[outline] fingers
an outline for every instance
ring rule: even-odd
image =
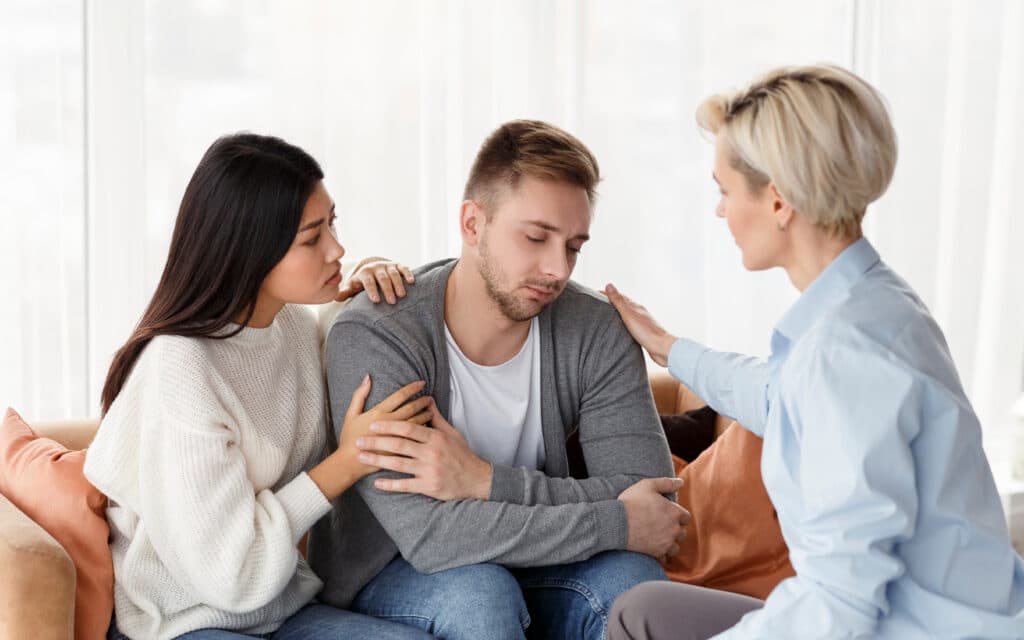
[[[417,381],[406,385],[393,393],[379,403],[375,408],[388,413],[392,413],[423,388],[426,382],[422,381]]]
[[[416,280],[412,272],[407,266],[381,258],[375,258],[360,261],[352,280],[361,284],[349,296],[353,295],[361,289],[365,289],[368,296],[372,302],[377,303],[383,298],[390,304],[396,304],[398,298],[403,298],[407,295],[406,283],[411,284]]]
[[[412,284],[415,282],[415,277],[411,269],[403,265],[398,265],[398,269],[405,279],[407,283]]]
[[[407,421],[378,421],[370,424],[370,430],[381,436],[394,436],[421,443],[427,443],[430,438],[432,430],[426,427],[411,423]],[[356,443],[360,448],[375,449],[371,446],[364,447]]]
[[[417,467],[417,461],[404,457],[392,455],[383,455],[373,452],[365,451],[359,453],[358,459],[362,464],[375,467],[379,469],[392,471],[414,475]]]
[[[460,432],[444,418],[437,409],[436,404],[431,398],[431,405],[430,409],[433,414],[432,422],[432,426],[441,431],[448,432],[452,434],[458,434],[461,436]]]
[[[341,288],[335,298],[336,301],[340,302],[348,299],[363,289],[362,283],[357,279],[351,279],[345,286]]]
[[[346,420],[353,418],[363,412],[365,403],[372,385],[369,374],[367,374],[353,393],[348,410],[346,414]]]
[[[376,279],[372,273],[367,273],[364,271],[360,271],[355,279],[360,281],[368,296],[372,302],[377,303],[381,300]]]
[[[394,411],[389,413],[386,417],[390,420],[397,421],[403,421],[411,417],[420,413],[432,405],[432,399],[427,396],[422,396],[403,405]]]
[[[680,488],[684,482],[678,478],[663,477],[661,478],[653,478],[647,479],[640,481],[650,486],[653,491],[662,494],[672,494]]]
[[[382,294],[389,304],[394,304],[397,302],[394,287],[385,267],[382,265],[374,268],[373,273],[377,286],[380,288]]]
[[[356,446],[360,449],[366,452],[373,452],[399,455],[408,458],[416,457],[422,446],[421,443],[402,437],[378,436],[363,436],[356,439]]]
[[[432,420],[434,413],[430,410],[426,410],[408,419],[405,421],[420,425],[424,425]]]
[[[404,284],[402,275],[399,270],[397,264],[392,263],[386,266],[386,274],[390,281],[396,296],[400,298],[404,298],[406,294],[406,290]]]
[[[621,303],[622,299],[622,296],[614,285],[610,283],[607,283],[603,292],[604,292],[606,296],[613,305],[614,306],[618,307],[617,303]]]
[[[692,516],[690,512],[684,508],[680,506],[679,508],[681,512],[679,520],[682,525],[689,525],[692,521]],[[685,527],[684,529],[684,535],[685,533]]]
[[[608,282],[604,290],[605,295],[608,297],[609,301],[620,314],[627,309],[625,308],[630,300],[625,296],[612,284]]]
[[[390,492],[421,493],[428,495],[424,492],[417,489],[417,484],[414,478],[402,478],[398,479],[384,478],[379,478],[374,481],[374,486],[378,489]]]

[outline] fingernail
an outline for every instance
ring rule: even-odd
[[[613,284],[609,283],[608,283],[606,287],[607,289],[613,293],[617,293],[617,289],[616,288]]]
[[[374,422],[369,425],[369,429],[374,432],[378,432],[380,431],[380,427],[379,423]]]
[[[358,454],[358,458],[360,462],[362,462],[366,463],[370,461],[371,457],[371,455],[367,453],[363,452],[362,452]]]
[[[370,379],[370,377],[368,373],[364,376],[364,377],[361,383],[361,385],[365,385],[369,383]]]

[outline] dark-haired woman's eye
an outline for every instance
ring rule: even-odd
[[[315,236],[302,244],[309,246],[314,246],[319,242],[320,238],[320,233]]]
[[[531,242],[538,243],[545,241],[544,240],[543,238],[539,238],[528,236],[527,235],[527,239]]]

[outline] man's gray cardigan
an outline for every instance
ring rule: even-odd
[[[555,565],[583,560],[601,551],[625,548],[628,522],[618,494],[642,478],[672,476],[670,453],[653,402],[642,353],[609,303],[590,290],[570,281],[561,295],[540,313],[542,424],[546,461],[543,471],[494,464],[490,499],[441,501],[417,494],[391,493],[376,490],[372,481],[384,472],[368,475],[334,502],[332,512],[312,529],[309,547],[310,564],[325,583],[320,600],[344,608],[399,553],[420,572],[429,573],[460,566],[490,562],[512,567]],[[442,415],[449,415],[450,378],[444,327],[444,293],[455,260],[447,260],[420,267],[407,295],[394,306],[371,304],[364,295],[356,298],[337,315],[327,338],[327,381],[334,429],[328,437],[333,450],[353,393],[367,372],[372,376],[372,389],[366,404],[367,410],[405,384],[422,378]],[[577,428],[589,478],[569,478],[565,440]]]

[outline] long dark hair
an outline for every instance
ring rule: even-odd
[[[180,206],[164,270],[154,294],[133,334],[114,356],[102,390],[101,405],[104,416],[125,383],[142,350],[155,336],[167,334],[224,338],[237,334],[242,327],[225,333],[224,326],[241,316],[245,325],[251,318],[262,282],[288,250],[296,235],[305,204],[323,173],[318,163],[306,152],[275,137],[242,133],[218,138],[205,153],[188,184]]]

